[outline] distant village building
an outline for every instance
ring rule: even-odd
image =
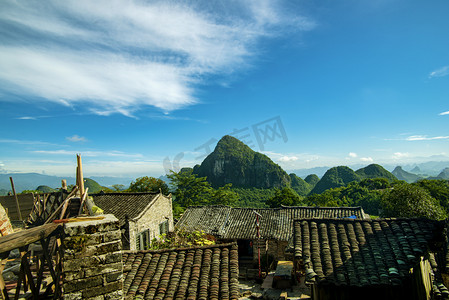
[[[157,238],[162,234],[167,233],[174,230],[173,214],[172,209],[172,200],[171,195],[166,196],[161,193],[103,193],[99,194],[92,194],[95,205],[104,210],[104,214],[113,214],[119,219],[122,236],[123,249],[138,250],[148,249],[152,239]]]
[[[176,230],[182,229],[191,231],[196,230],[202,230],[206,233],[214,236],[220,241],[226,242],[237,241],[239,254],[239,258],[257,259],[258,253],[257,247],[260,246],[262,254],[268,253],[276,260],[285,260],[289,258],[293,261],[293,255],[286,254],[286,248],[290,243],[293,248],[293,223],[295,219],[316,218],[347,218],[364,219],[368,217],[361,207],[288,207],[284,206],[279,208],[237,208],[226,206],[189,206],[176,225]],[[259,213],[260,231],[260,241],[257,236],[256,217]]]
[[[297,272],[302,276],[301,280],[311,284],[312,298],[317,300],[340,299],[449,299],[449,293],[444,283],[442,271],[447,267],[447,252],[446,223],[424,219],[375,219],[371,220],[351,219],[308,219],[294,221],[294,233],[295,265]]]

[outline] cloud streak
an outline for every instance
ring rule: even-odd
[[[134,154],[126,153],[119,151],[89,151],[55,150],[36,150],[31,152],[33,152],[33,153],[49,155],[67,155],[74,156],[80,152],[82,156],[91,157],[116,157],[137,158],[141,158],[144,156],[141,154]]]
[[[436,140],[440,140],[449,139],[449,136],[441,136],[429,137],[425,135],[413,135],[406,138],[407,141],[423,141]]]
[[[82,137],[75,134],[76,135],[74,135],[70,137],[66,137],[66,141],[67,140],[71,142],[85,142],[88,140],[84,137]]]
[[[449,75],[449,66],[445,66],[433,71],[429,74],[429,78],[442,77]]]
[[[286,29],[297,31],[311,30],[316,24],[302,16],[291,16],[280,8],[279,1],[274,0],[256,1],[215,1],[195,2],[149,1],[78,1],[30,1],[26,3],[4,0],[0,14],[0,38],[2,42],[0,49],[0,89],[21,96],[71,106],[89,103],[89,111],[102,115],[117,113],[129,116],[143,107],[156,107],[164,111],[171,111],[199,102],[195,95],[198,86],[207,83],[210,76],[228,75],[251,65],[251,59],[258,54],[257,45],[262,39],[282,35]]]

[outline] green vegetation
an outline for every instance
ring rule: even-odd
[[[311,194],[319,194],[329,189],[331,189],[345,186],[349,183],[355,181],[359,181],[360,177],[351,169],[345,166],[340,166],[338,167],[334,167],[328,170],[321,179],[315,186],[311,192]]]
[[[382,178],[386,179],[390,183],[395,181],[398,179],[396,177],[381,166],[376,164],[371,164],[354,172],[353,170],[348,167],[344,166],[334,167],[328,170],[321,179],[317,182],[315,186],[309,194],[319,194],[327,190],[345,186],[352,182],[357,182],[361,181],[365,179],[371,179]]]
[[[152,177],[144,176],[145,177],[140,177],[138,178],[134,181],[132,181],[129,187],[126,191],[129,192],[157,192],[161,191],[162,193],[166,195],[169,193],[169,189],[167,185],[163,180]],[[115,188],[116,190],[120,190],[121,186],[117,185]]]
[[[397,181],[390,183],[386,178],[378,178],[374,179],[365,179],[359,182],[355,181],[344,186],[327,190],[320,194],[311,194],[304,200],[307,205],[316,206],[361,206],[367,214],[383,217],[425,217],[433,219],[442,219],[446,217],[449,211],[449,184],[443,180],[423,180],[411,184],[401,181]]]
[[[27,194],[31,193],[36,194],[43,193],[43,192],[36,190],[24,190],[21,192],[17,194]]]
[[[317,184],[320,179],[316,174],[311,174],[307,176],[304,180],[306,182],[313,188]]]
[[[404,183],[398,184],[384,194],[381,200],[381,204],[383,211],[383,215],[389,217],[425,217],[431,219],[441,220],[447,217],[447,214],[439,204],[437,200],[433,198],[427,190],[416,185]]]
[[[45,185],[41,185],[37,187],[36,190],[42,193],[48,193],[55,192],[58,190],[56,189],[50,188],[50,187]]]
[[[331,206],[335,207],[342,206],[361,206],[367,214],[379,215],[380,201],[382,194],[382,190],[390,185],[386,179],[380,178],[378,179],[366,179],[359,182],[354,181],[345,186],[340,187],[327,190],[320,194],[310,194],[305,200],[305,204],[313,206]]]
[[[225,186],[214,189],[206,179],[206,177],[199,177],[190,170],[186,170],[176,173],[172,171],[170,175],[167,175],[170,180],[174,190],[173,194],[174,198],[174,211],[176,215],[189,206],[200,205],[232,205],[237,201],[238,196],[231,188],[231,184],[226,184]]]
[[[274,196],[275,190],[273,189],[269,189],[247,188],[231,188],[237,194],[239,198],[233,206],[240,207],[267,208],[267,201]]]
[[[278,165],[265,155],[254,151],[249,147],[237,139],[231,136],[225,136],[218,142],[214,151],[204,159],[201,165],[195,166],[193,172],[200,177],[206,177],[212,187],[217,188],[229,183],[238,188],[281,188],[290,184],[290,178],[286,172]]]
[[[272,208],[281,207],[282,205],[287,206],[298,206],[303,204],[302,199],[292,188],[288,187],[285,187],[281,189],[275,189],[274,196],[270,198],[267,202],[267,205]]]
[[[437,177],[439,179],[444,179],[448,180],[449,178],[449,168],[445,168]]]
[[[97,193],[108,188],[103,187],[94,180],[93,180],[89,178],[84,178],[84,188],[89,188],[87,192],[93,194]]]
[[[444,208],[448,213],[449,211],[449,182],[445,180],[431,180],[423,179],[425,180],[421,180],[414,184],[415,185],[420,187],[426,190],[433,198],[437,200],[440,206]]]
[[[402,180],[408,183],[412,183],[417,181],[417,180],[421,179],[421,177],[415,174],[404,171],[401,166],[397,166],[393,171],[392,173],[398,180]]]
[[[360,177],[361,180],[371,178],[371,179],[378,178],[384,178],[388,180],[389,182],[393,182],[397,180],[397,178],[391,173],[378,164],[371,164],[366,167],[360,169],[354,172]]]
[[[292,173],[290,174],[289,174],[291,181],[291,187],[298,195],[305,196],[314,188],[314,185],[312,185],[307,182],[293,173]]]
[[[207,234],[202,231],[198,231],[190,232],[183,230],[179,230],[172,233],[160,235],[158,239],[154,238],[151,243],[150,248],[152,250],[167,249],[183,247],[197,246],[214,245],[215,243],[215,238],[211,235]]]

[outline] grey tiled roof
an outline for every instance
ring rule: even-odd
[[[125,299],[238,299],[239,295],[238,270],[238,253],[236,243],[209,246],[155,251],[127,251],[123,252],[124,270],[124,291]]]
[[[234,208],[227,206],[193,206],[186,209],[176,226],[177,229],[196,230],[201,230],[219,237],[223,239],[254,239],[256,236],[256,229],[255,225],[256,219],[255,211],[262,216],[260,219],[260,227],[261,237],[267,239],[276,239],[282,241],[288,241],[293,236],[293,220],[301,218],[309,218],[313,217],[322,218],[346,218],[352,216],[361,219],[366,217],[361,207],[294,207],[266,208]]]
[[[432,251],[442,250],[445,241],[444,232],[445,223],[423,219],[390,219],[362,220],[340,219],[310,219],[306,220],[296,220],[294,224],[295,232],[295,257],[303,262],[307,280],[319,283],[353,286],[384,285],[400,285],[410,274],[410,269],[418,264],[421,257]]]
[[[105,193],[103,194],[89,194],[93,197],[95,205],[102,209],[103,209],[105,214],[112,214],[119,219],[120,225],[121,226],[124,224],[126,215],[131,220],[135,218],[149,206],[159,193]]]

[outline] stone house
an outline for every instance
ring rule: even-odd
[[[294,229],[295,269],[300,281],[311,285],[312,300],[341,299],[449,299],[449,293],[446,287],[443,272],[447,265],[447,250],[446,223],[424,219],[315,219],[295,220]]]
[[[258,254],[258,246],[260,246],[261,254],[267,253],[276,260],[284,260],[288,259],[293,260],[293,255],[286,251],[289,247],[293,248],[293,223],[295,219],[314,218],[350,218],[363,219],[368,217],[361,207],[289,207],[285,206],[278,208],[237,208],[226,206],[193,206],[188,207],[176,225],[176,230],[182,229],[191,231],[196,230],[201,230],[216,237],[219,241],[226,242],[236,241],[238,245],[239,257],[242,259],[253,260],[257,260]],[[260,239],[257,238],[256,219],[256,214],[260,214]]]
[[[165,234],[174,230],[174,226],[171,195],[166,196],[161,193],[102,193],[91,195],[96,206],[104,210],[104,214],[114,214],[119,220],[122,236],[123,249],[138,250],[142,250],[147,249],[154,238],[158,238],[160,234]]]

